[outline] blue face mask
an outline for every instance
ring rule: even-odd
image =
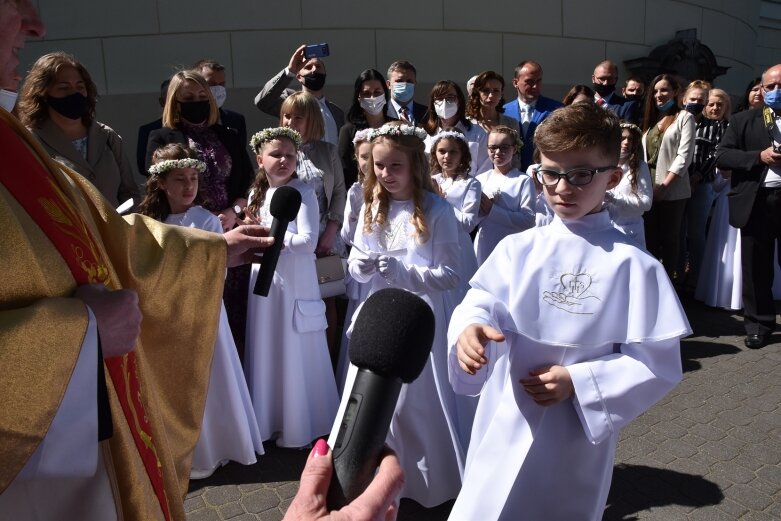
[[[775,89],[777,90],[769,91],[764,93],[764,103],[772,109],[777,110],[781,109],[781,89]]]
[[[664,113],[670,110],[675,102],[675,98],[671,98],[665,102],[661,105],[657,104],[657,108],[660,112]]]
[[[414,95],[415,84],[406,82],[397,82],[392,85],[392,90],[393,98],[402,103],[405,103],[412,99]]]

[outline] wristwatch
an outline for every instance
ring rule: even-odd
[[[242,208],[237,204],[238,205],[234,205],[233,208],[232,208],[235,213],[237,217],[240,217],[242,213]]]

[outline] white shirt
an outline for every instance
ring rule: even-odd
[[[334,118],[327,104],[325,96],[322,96],[318,101],[324,121],[325,134],[324,135],[323,140],[334,145],[338,145],[338,129]]]

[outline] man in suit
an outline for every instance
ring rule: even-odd
[[[622,89],[622,96],[632,101],[636,101],[640,106],[645,93],[645,85],[640,77],[634,76],[630,76],[625,82],[624,86]]]
[[[535,61],[527,60],[519,63],[514,70],[513,84],[518,94],[517,99],[504,105],[504,115],[519,120],[522,131],[522,137],[524,145],[521,151],[521,167],[524,172],[533,161],[534,144],[533,140],[534,132],[539,124],[555,109],[561,107],[562,103],[540,95],[541,90],[543,74],[542,66]]]
[[[615,92],[615,88],[618,80],[618,68],[616,64],[608,59],[597,64],[592,75],[592,81],[595,94],[595,103],[613,112],[622,120],[628,121],[635,124],[639,124],[639,107],[637,102],[628,100]]]
[[[781,63],[768,68],[763,74],[761,83],[765,106],[738,113],[733,116],[717,151],[717,166],[732,173],[729,197],[730,224],[741,230],[741,250],[745,338],[745,345],[750,348],[759,348],[765,345],[776,326],[776,314],[772,292],[774,253],[776,241],[781,240]]]
[[[141,126],[138,131],[137,150],[137,164],[139,172],[146,177],[147,174],[145,167],[147,147],[149,135],[154,131],[162,128],[162,117],[151,122]],[[163,81],[160,86],[160,91],[159,102],[161,110],[164,108],[167,96],[168,85],[170,84],[170,78]]]
[[[202,75],[207,82],[219,108],[219,118],[218,122],[227,128],[235,131],[244,145],[248,144],[245,119],[243,115],[237,112],[232,111],[222,108],[227,97],[226,86],[226,75],[224,66],[213,60],[207,59],[202,59],[195,63],[192,69]]]
[[[326,99],[323,91],[326,79],[326,70],[324,62],[318,58],[307,59],[304,54],[305,45],[301,45],[293,54],[287,67],[267,82],[255,98],[255,104],[261,111],[279,119],[282,104],[287,97],[296,90],[288,88],[294,78],[302,85],[302,90],[314,96],[319,102],[325,125],[324,141],[338,145],[338,137],[340,128],[344,125],[345,117],[343,110],[333,103]]]
[[[414,125],[421,125],[427,116],[427,107],[413,100],[416,82],[416,69],[409,61],[395,61],[389,66],[386,83],[391,93],[391,102],[387,105],[386,112],[389,117],[405,121]]]

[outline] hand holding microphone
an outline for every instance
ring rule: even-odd
[[[268,296],[274,273],[284,241],[285,234],[289,223],[296,218],[301,204],[301,194],[294,188],[287,186],[281,186],[275,190],[271,200],[269,209],[273,218],[269,234],[274,238],[274,242],[264,253],[254,288],[253,293],[260,296]]]

